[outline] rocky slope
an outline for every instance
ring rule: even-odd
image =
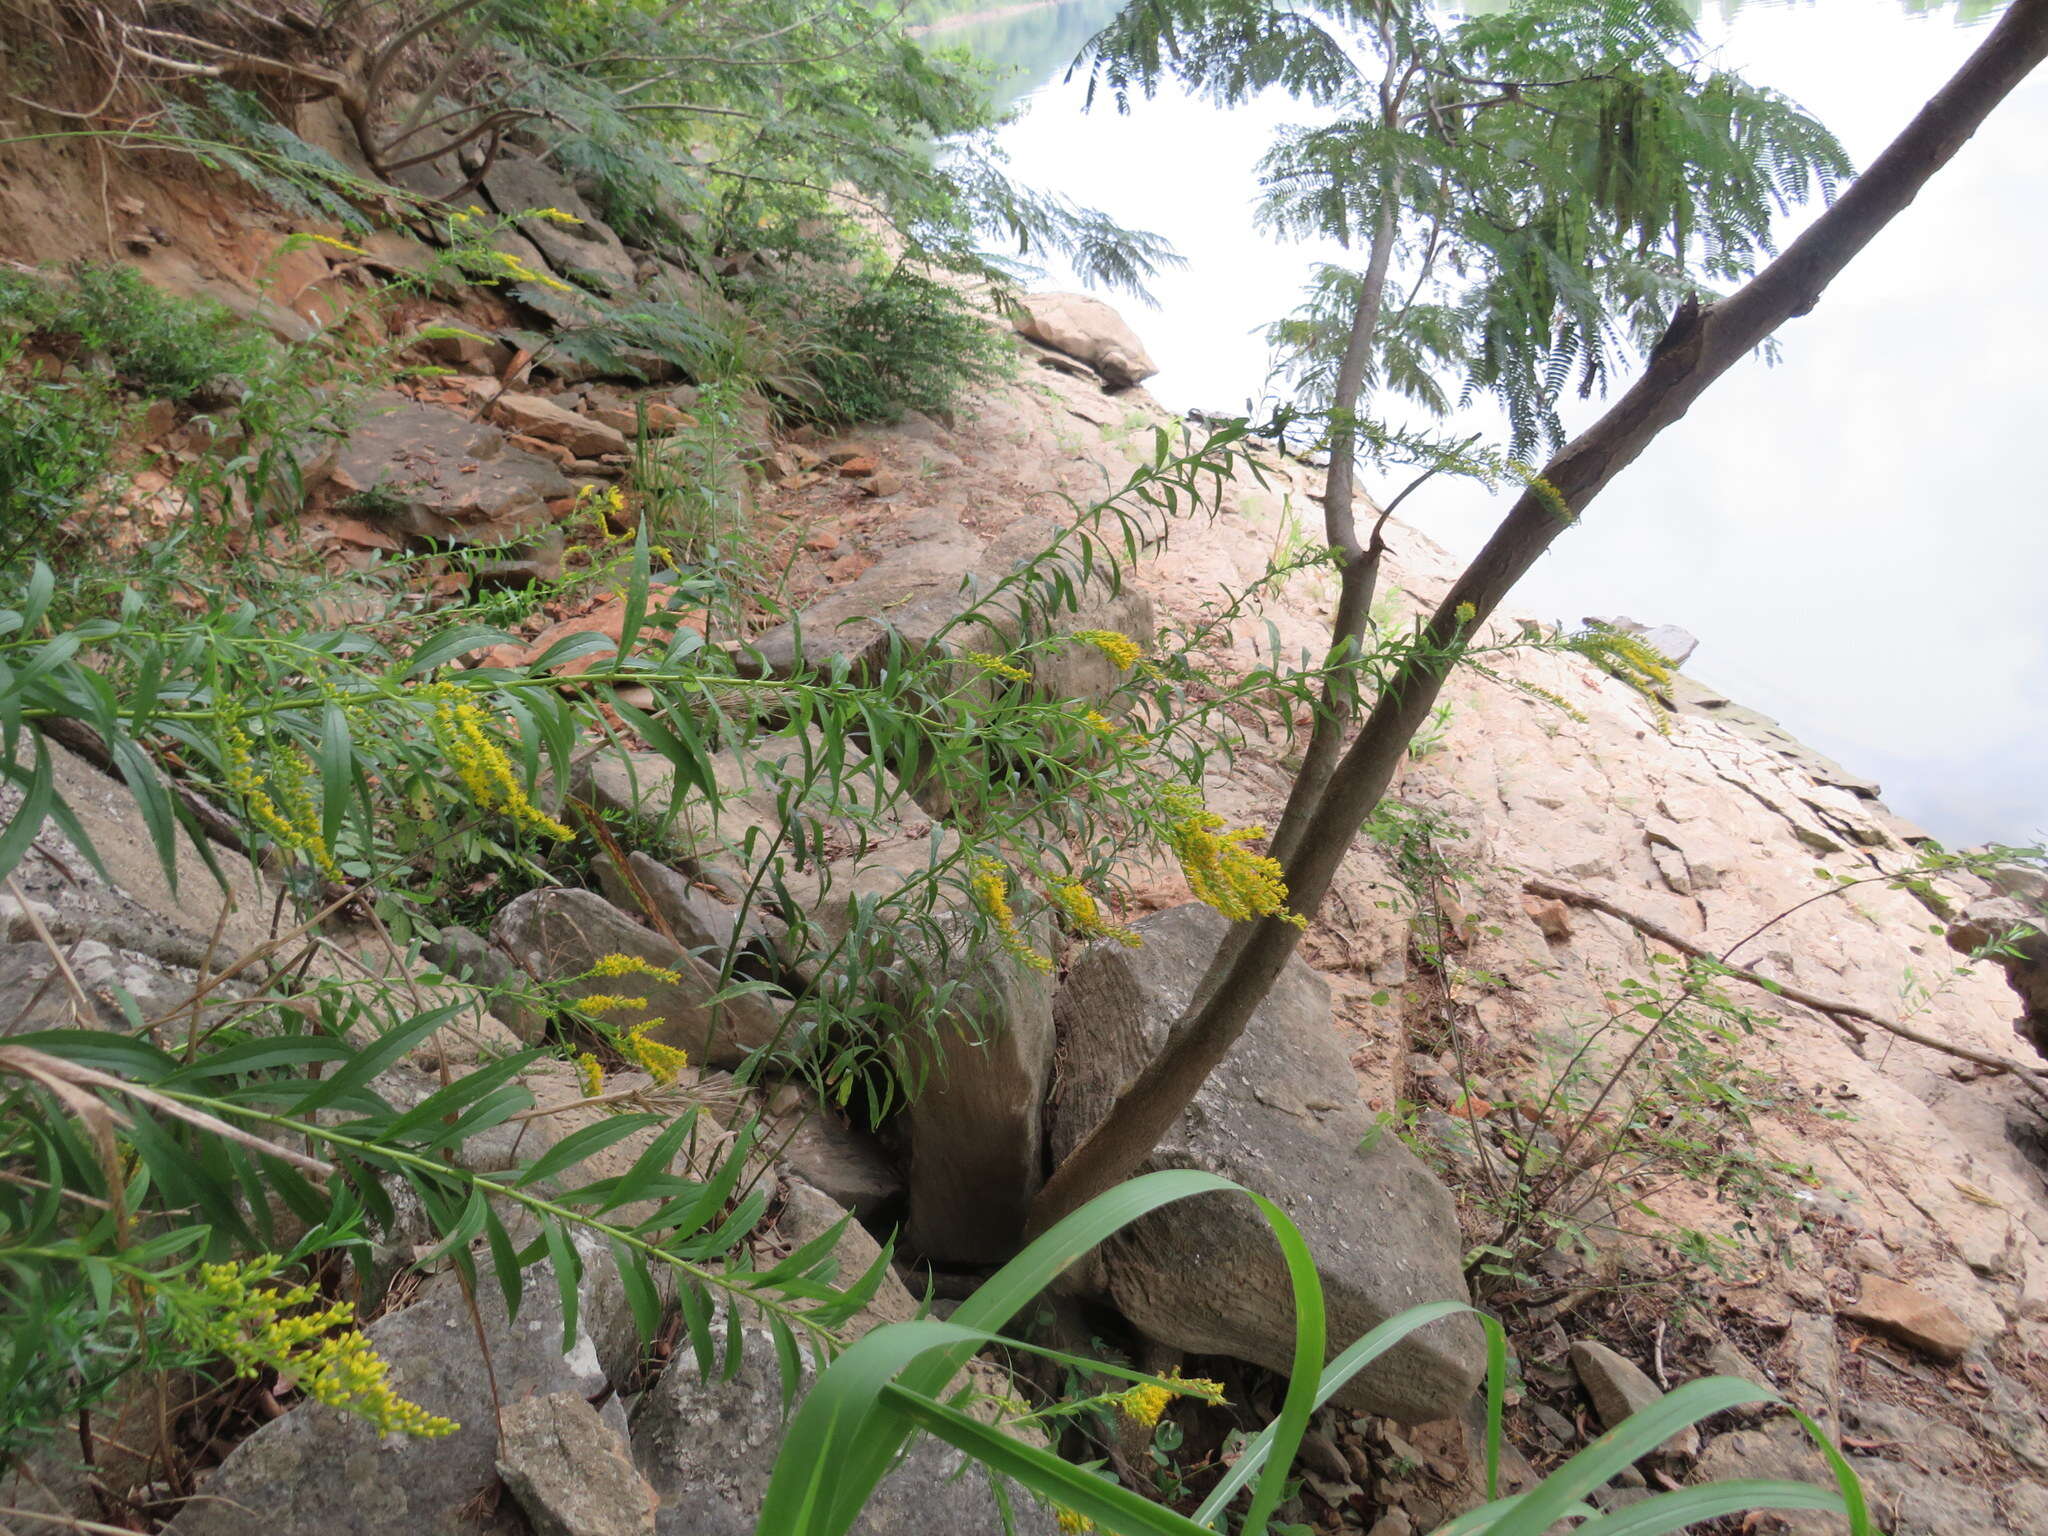
[[[1524,1361],[1511,1426],[1528,1477],[1657,1385],[1714,1372],[1766,1380],[1831,1427],[1855,1455],[1895,1536],[2028,1533],[2048,1526],[2048,1155],[2041,1101],[2013,1078],[1859,1022],[1858,1009],[1996,1059],[2014,1053],[2017,997],[1994,967],[1962,968],[1950,941],[2019,914],[1970,876],[1842,885],[1910,869],[1923,835],[1887,813],[1873,786],[1682,676],[1662,707],[1575,653],[1511,650],[1450,685],[1447,710],[1395,787],[1414,837],[1360,842],[1281,989],[1154,1162],[1214,1168],[1264,1188],[1311,1226],[1342,1330],[1352,1334],[1411,1302],[1462,1291],[1465,1251],[1499,1224],[1498,1160],[1553,1075],[1590,1038],[1600,1060],[1644,986],[1669,985],[1668,938],[1732,959],[1814,1005],[1730,981],[1763,1019],[1729,1051],[1728,1085],[1753,1098],[1758,1145],[1782,1164],[1779,1201],[1697,1177],[1621,1191],[1653,1236],[1568,1232],[1501,1293]],[[318,1409],[295,1409],[235,1448],[173,1528],[185,1532],[495,1528],[747,1531],[775,1448],[773,1378],[639,1370],[622,1289],[592,1254],[581,1335],[565,1355],[540,1300],[515,1323],[488,1313],[500,1396],[521,1402],[496,1436],[490,1383],[466,1352],[467,1308],[445,1274],[373,1330],[403,1378],[467,1426],[448,1443],[392,1447]],[[1085,304],[1038,304],[1016,381],[967,400],[949,422],[916,416],[828,441],[755,431],[747,491],[762,546],[784,556],[805,622],[752,637],[765,672],[834,652],[857,665],[877,654],[880,615],[913,644],[960,610],[962,579],[1002,573],[1141,462],[1167,418],[1134,382],[1148,370],[1138,338]],[[751,1100],[708,1071],[698,1085],[722,1114],[758,1107],[791,1128],[763,1256],[789,1251],[849,1210],[956,1278],[1001,1255],[1048,1154],[1072,1144],[1176,1009],[1216,935],[1171,866],[1130,871],[1143,952],[1083,951],[1056,982],[991,959],[970,978],[992,1044],[948,1046],[947,1070],[883,1143],[853,1131],[786,1084]],[[383,399],[331,461],[312,466],[305,533],[338,570],[369,573],[410,540],[501,543],[528,580],[560,569],[560,522],[578,489],[620,480],[641,412],[655,436],[681,425],[694,392],[508,373],[507,348],[454,350],[459,377]],[[709,983],[692,952],[739,942],[793,989],[812,979],[769,913],[736,935],[734,850],[774,807],[758,760],[736,754],[721,824],[649,814],[670,796],[649,762],[594,755],[576,785],[631,828],[634,881],[521,896],[484,935],[445,934],[436,962],[485,984],[514,965],[558,981],[623,948],[679,975],[658,1007],[679,1040],[704,1036]],[[219,944],[258,948],[269,891],[246,863],[240,912],[209,941],[214,913],[172,897],[143,858],[98,885],[51,832],[28,862],[4,935],[8,1023],[115,1022],[114,989],[176,997]],[[1357,1382],[1310,1441],[1312,1511],[1325,1530],[1423,1527],[1477,1500],[1466,1411],[1479,1363],[1472,1333],[1443,1325]],[[1286,1297],[1267,1246],[1211,1209],[1120,1238],[1088,1278],[1154,1350],[1230,1357],[1250,1393],[1285,1356]],[[1090,586],[1073,620],[1132,633],[1196,624],[1319,526],[1320,474],[1268,446],[1208,510],[1172,519],[1122,592]],[[1742,1421],[1666,1451],[1608,1501],[1700,1474],[1819,1473],[1781,1424]],[[1219,673],[1316,647],[1333,592],[1306,573],[1273,591],[1204,656]],[[997,1530],[993,1502],[966,1504],[931,1447],[902,1467],[863,1530]],[[451,982],[466,1017],[385,1087],[422,1098],[441,1063],[504,1052],[536,1025]],[[1288,784],[1288,742],[1253,740],[1204,786],[1233,825],[1275,820]],[[1387,623],[1434,603],[1454,573],[1444,552],[1397,526]],[[895,828],[843,881],[900,881],[946,816],[891,793]],[[133,802],[83,760],[58,765],[103,849],[138,841]],[[709,1065],[730,1065],[778,1030],[789,1005],[773,995],[720,1015]],[[1048,694],[1088,700],[1116,681],[1099,657],[1063,654],[1035,666]],[[618,622],[600,603],[532,636],[527,660],[563,634]],[[568,1105],[580,1092],[558,1064],[528,1074],[542,1102]],[[1716,1268],[1672,1240],[1680,1227],[1731,1240]],[[907,1315],[911,1292],[893,1278],[864,1321]],[[330,280],[326,257],[301,250],[295,293]],[[843,1240],[852,1270],[878,1250],[857,1226]],[[507,198],[563,205],[574,189],[542,185]],[[545,1122],[558,1139],[589,1119],[568,1111]],[[600,1471],[564,1475],[563,1446]],[[45,937],[71,946],[72,985]]]

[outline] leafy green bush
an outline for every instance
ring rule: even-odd
[[[259,366],[269,348],[265,340],[217,302],[176,298],[157,291],[129,267],[85,265],[66,276],[0,271],[0,325],[11,327],[69,362],[110,376],[141,391],[173,399],[186,399],[222,379],[238,377]]]
[[[1003,335],[949,286],[900,267],[884,276],[865,275],[853,289],[809,294],[800,317],[806,344],[801,364],[815,387],[815,395],[795,403],[797,411],[823,423],[891,420],[907,409],[935,415],[951,409],[963,391],[1002,378],[1010,352]]]
[[[10,367],[19,344],[0,334],[0,568],[47,536],[105,474],[112,460],[123,412],[118,402],[96,381],[29,380],[15,376]]]

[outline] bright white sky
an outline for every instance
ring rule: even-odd
[[[1510,611],[1564,620],[1616,612],[1690,628],[1703,642],[1689,670],[1781,720],[1804,740],[1885,783],[1888,803],[1953,845],[2048,838],[2048,499],[2038,462],[2048,411],[2048,70],[2006,102],[1975,141],[1830,289],[1817,312],[1781,331],[1782,364],[1745,363],[1616,481],[1509,602]],[[1106,105],[1081,116],[1078,85],[1052,83],[1032,97],[1028,114],[1004,136],[1014,173],[1167,236],[1192,264],[1156,284],[1159,312],[1123,305],[1163,370],[1148,386],[1169,406],[1241,409],[1266,374],[1259,325],[1292,307],[1308,265],[1332,252],[1275,245],[1252,229],[1253,165],[1275,126],[1303,113],[1278,95],[1229,114],[1166,94],[1119,119]],[[1944,16],[1910,17],[1896,0],[1822,0],[1793,6],[1751,4],[1703,27],[1727,63],[1799,100],[1838,133],[1859,165],[1872,158],[1983,35]],[[1474,551],[1503,507],[1469,487],[1414,496],[1403,513],[1457,553]]]

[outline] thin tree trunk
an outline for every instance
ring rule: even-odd
[[[1327,661],[1355,660],[1362,651],[1384,546],[1378,526],[1366,545],[1359,541],[1354,508],[1357,440],[1356,414],[1377,331],[1386,281],[1398,227],[1398,210],[1391,188],[1381,201],[1349,338],[1338,369],[1332,396],[1332,427],[1324,502],[1326,542],[1340,559],[1340,587]],[[1302,762],[1268,851],[1284,863],[1291,857],[1335,767],[1352,717],[1356,674],[1342,679],[1326,679]]]
[[[1381,798],[1407,745],[1427,718],[1454,660],[1460,633],[1471,634],[1589,502],[1717,379],[1787,320],[1810,312],[1829,283],[1962,147],[1990,113],[2048,54],[2048,0],[2017,0],[1967,61],[1853,185],[1780,256],[1729,297],[1696,312],[1683,309],[1640,378],[1591,428],[1567,444],[1517,502],[1431,618],[1426,641],[1389,683],[1336,771],[1284,872],[1296,911],[1316,912],[1351,841]],[[1135,1172],[1239,1036],[1292,954],[1300,932],[1288,922],[1266,917],[1224,953],[1161,1052],[1120,1094],[1104,1119],[1057,1169],[1034,1203],[1031,1226],[1036,1232]],[[1458,609],[1469,603],[1474,614],[1461,622]]]

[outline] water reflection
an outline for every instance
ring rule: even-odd
[[[2038,351],[2048,339],[2048,286],[2038,280],[2048,221],[2048,76],[2037,76],[2001,108],[1975,142],[1830,290],[1819,310],[1784,330],[1782,365],[1744,364],[1610,488],[1516,595],[1514,610],[1559,619],[1619,611],[1691,628],[1704,642],[1692,669],[1885,785],[1888,802],[1950,843],[2037,840],[2048,833],[2048,511],[2033,462],[2047,390]],[[1131,315],[1163,369],[1151,388],[1173,408],[1233,406],[1261,390],[1266,354],[1256,329],[1292,306],[1309,265],[1341,252],[1271,243],[1252,228],[1253,166],[1275,127],[1309,114],[1276,95],[1226,114],[1167,90],[1121,118],[1105,107],[1083,116],[1080,84],[1059,78],[1079,41],[1117,9],[1115,0],[1075,0],[946,32],[942,38],[1016,65],[1029,110],[1001,139],[1017,175],[1166,234],[1192,265],[1156,284],[1160,313]],[[1951,11],[1917,17],[1893,0],[1820,0],[1812,5],[1710,4],[1701,26],[1724,62],[1801,100],[1866,163],[1977,42]],[[1461,489],[1409,504],[1424,530],[1462,554],[1475,548],[1501,508]]]

